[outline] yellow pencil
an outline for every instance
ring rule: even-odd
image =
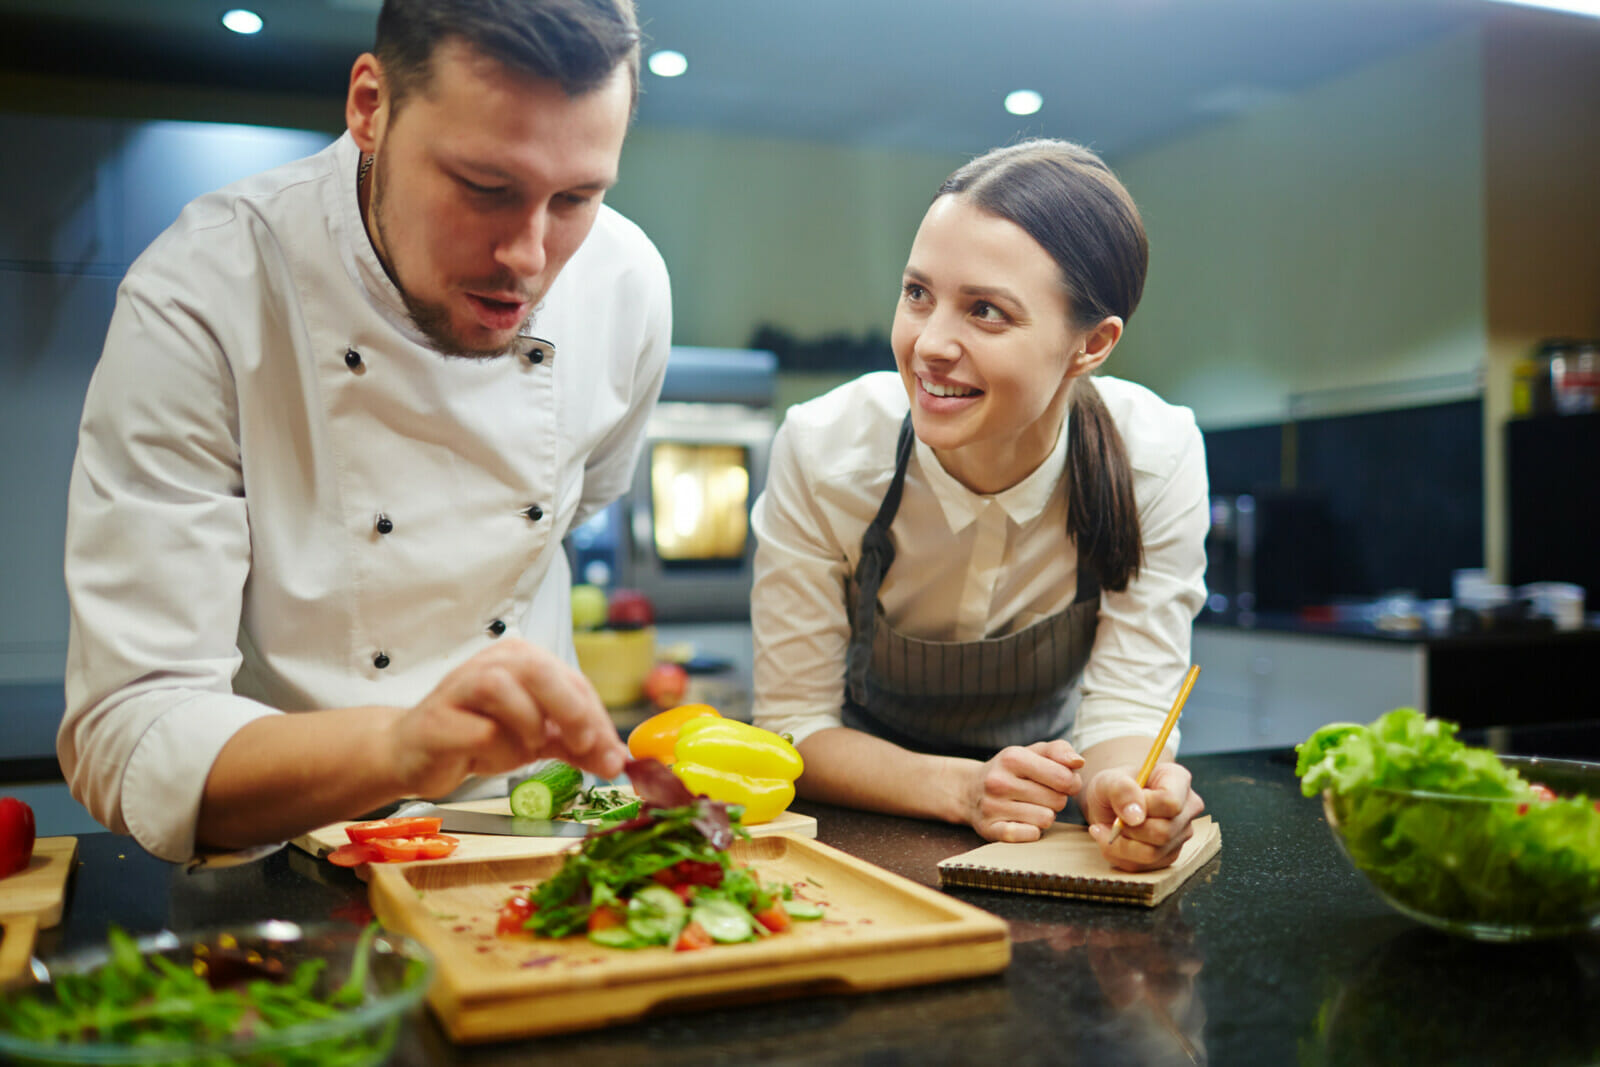
[[[1167,715],[1162,727],[1137,775],[1136,780],[1141,790],[1145,787],[1156,765],[1200,671],[1199,664],[1192,664],[1187,673],[1173,705]],[[1120,816],[1115,821],[1106,843],[1115,842],[1123,828]]]

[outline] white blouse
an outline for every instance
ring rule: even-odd
[[[195,200],[134,264],[122,283],[103,353],[87,394],[69,497],[65,569],[72,614],[59,759],[75,796],[101,821],[164,859],[190,856],[203,780],[223,744],[248,721],[282,710],[417,703],[449,669],[503,635],[519,635],[573,660],[564,533],[626,490],[668,359],[671,319],[667,272],[655,248],[635,225],[606,208],[539,308],[520,355],[489,361],[440,357],[416,330],[369,243],[356,198],[358,151],[348,134],[322,152]]]
[[[766,487],[754,507],[752,523],[758,542],[752,605],[756,722],[800,740],[819,729],[841,725],[845,654],[850,635],[845,583],[859,562],[861,536],[876,514],[893,473],[896,443],[909,400],[897,373],[869,374],[789,411],[775,438]],[[1205,537],[1210,520],[1202,438],[1189,409],[1168,404],[1140,385],[1109,377],[1094,379],[1129,451],[1145,553],[1139,575],[1123,592],[1102,591],[1094,648],[1074,699],[1081,699],[1069,740],[1081,750],[1111,738],[1157,735],[1189,664],[1192,620],[1204,602]],[[1068,457],[1065,421],[1052,455],[1021,483],[994,495],[975,495],[945,471],[929,447],[918,440],[908,467],[902,503],[890,531],[897,553],[879,592],[889,625],[910,637],[940,641],[972,641],[1011,633],[1066,609],[1076,593],[1077,559],[1066,533],[1066,497],[1059,487]]]

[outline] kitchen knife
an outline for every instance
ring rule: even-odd
[[[442,819],[442,832],[531,837],[564,837],[581,838],[587,836],[593,828],[588,824],[569,820],[547,820],[524,818],[507,814],[467,811],[432,805],[407,807],[405,814],[409,816],[438,817]]]

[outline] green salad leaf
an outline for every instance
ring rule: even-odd
[[[324,992],[327,960],[316,956],[291,967],[243,950],[208,946],[204,962],[198,952],[191,966],[157,953],[145,954],[131,936],[114,924],[108,928],[108,958],[104,964],[88,972],[60,974],[47,986],[26,988],[0,996],[0,1032],[43,1046],[103,1043],[163,1050],[158,1063],[212,1064],[224,1058],[202,1048],[270,1036],[275,1032],[332,1018],[366,1002],[367,955],[378,928],[375,922],[362,933],[349,979],[335,991]],[[238,1053],[226,1062],[296,1067],[319,1067],[374,1062],[393,1039],[399,1019],[388,1020],[373,1029],[328,1034],[300,1045]]]
[[[1407,908],[1451,922],[1526,926],[1581,926],[1600,898],[1600,812],[1586,795],[1548,798],[1487,749],[1470,747],[1456,738],[1456,724],[1426,717],[1414,708],[1398,708],[1367,725],[1340,723],[1322,727],[1297,748],[1297,774],[1307,797],[1326,792],[1342,843],[1353,862],[1382,890]],[[1467,798],[1499,799],[1498,803],[1473,802]]]

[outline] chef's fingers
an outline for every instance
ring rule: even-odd
[[[593,687],[581,673],[544,650],[520,640],[503,643],[503,660],[532,699],[538,713],[517,723],[524,738],[542,749],[549,747],[553,726],[561,746],[579,767],[609,778],[620,774],[626,755],[619,734]]]

